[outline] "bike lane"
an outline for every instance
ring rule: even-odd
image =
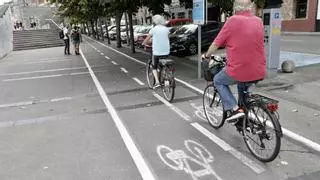
[[[177,97],[175,98],[174,105],[188,116],[194,121],[199,123],[210,132],[218,136],[225,141],[230,144],[243,154],[244,154],[256,163],[262,166],[267,171],[258,176],[263,179],[263,177],[276,177],[276,179],[285,179],[289,177],[294,177],[306,173],[310,173],[315,171],[319,171],[318,163],[319,157],[311,153],[307,149],[292,143],[286,139],[282,139],[282,149],[278,158],[273,162],[266,165],[260,164],[260,162],[253,159],[246,148],[244,142],[237,132],[235,132],[235,128],[229,125],[225,125],[222,130],[216,131],[209,127],[208,124],[199,117],[199,110],[202,105],[202,101],[201,96],[180,84],[176,90]],[[145,66],[139,62],[135,62],[134,59],[126,58],[122,57],[117,53],[108,49],[100,44],[91,41],[90,43],[95,47],[109,56],[117,59],[118,64],[124,67],[133,75],[140,78],[141,80],[145,79]],[[145,91],[138,96],[139,101],[148,96],[149,101],[143,102],[136,104],[131,104],[127,107],[120,105],[117,109],[122,112],[130,111],[127,116],[130,117],[130,114],[137,112],[144,114],[136,109],[142,109],[142,111],[148,112],[150,111],[143,108],[147,107],[148,108],[155,105],[160,108],[158,99],[154,103],[151,99],[152,90],[144,89]],[[175,119],[178,118],[183,119],[179,113],[171,110],[173,109],[167,106],[164,111],[154,113],[151,118],[143,116],[141,118],[142,124],[146,121],[150,122],[150,119],[155,119],[163,114],[162,112],[168,112],[166,111],[174,112]],[[175,133],[181,133],[186,129],[190,128],[194,130],[189,122],[190,125],[175,131]],[[201,137],[201,140],[208,139],[203,134],[201,135],[195,131],[197,135],[191,137]],[[214,144],[211,140],[205,144],[205,146]],[[144,133],[137,133],[137,137],[143,136]],[[126,125],[131,129],[135,124]],[[127,94],[128,98],[137,95]],[[146,141],[150,143],[150,140],[142,140],[142,144]],[[144,57],[141,62],[146,61],[147,57]],[[134,98],[127,101],[129,102],[133,102]],[[137,117],[133,119],[136,121],[128,121],[131,122],[136,122]],[[183,142],[179,143],[183,144],[185,140],[178,140]],[[177,142],[172,142],[172,144],[180,144]],[[136,128],[135,134],[140,129]],[[178,134],[172,136],[183,136]],[[239,167],[244,166],[242,162]],[[152,149],[152,147],[148,147],[147,149]],[[162,122],[164,118],[160,118]],[[169,136],[169,132],[165,133]],[[115,102],[118,100],[115,97]],[[141,147],[144,151],[146,149]],[[142,145],[138,143],[140,147]],[[171,146],[165,145],[165,146],[169,147]],[[227,153],[229,157],[231,155]],[[230,158],[234,158],[232,155]],[[184,138],[188,139],[189,137]]]
[[[64,56],[61,48],[45,48],[45,49],[14,52],[0,62],[1,69],[0,82],[1,91],[0,96],[0,152],[1,156],[0,171],[0,176],[2,180],[35,179],[71,179],[84,180],[93,179],[97,180],[114,179],[142,179],[139,174],[113,123],[110,114],[106,110],[100,97],[96,95],[97,91],[94,85],[83,60],[80,56]],[[108,63],[93,60],[97,56],[92,53],[91,58],[94,65],[93,70],[98,74],[104,71],[108,71]]]

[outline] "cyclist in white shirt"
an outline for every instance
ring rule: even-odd
[[[149,32],[149,34],[145,40],[142,44],[143,45],[150,41],[151,37],[152,39],[152,54],[153,58],[152,59],[153,71],[152,71],[155,78],[156,84],[155,82],[154,88],[156,88],[160,86],[157,69],[158,64],[161,57],[165,57],[169,55],[170,53],[169,32],[169,30],[165,25],[166,22],[163,16],[159,15],[155,15],[152,19],[154,24],[154,26]]]

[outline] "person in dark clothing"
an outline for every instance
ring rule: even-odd
[[[65,44],[65,48],[64,52],[66,56],[67,54],[70,55],[70,42],[69,33],[68,26],[66,26],[66,28],[65,26],[63,30],[64,38],[63,37]]]
[[[82,40],[82,39],[79,27],[75,26],[73,30],[72,31],[71,35],[73,44],[74,44],[75,53],[76,55],[80,55],[79,48],[80,43]]]

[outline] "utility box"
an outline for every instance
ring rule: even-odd
[[[280,59],[280,55],[281,33],[281,12],[280,8],[282,1],[277,1],[281,4],[278,4],[273,1],[268,2],[267,0],[267,4],[268,4],[265,8],[263,12],[264,34],[264,38],[266,53],[267,64],[268,76],[275,76],[276,73],[279,67]]]

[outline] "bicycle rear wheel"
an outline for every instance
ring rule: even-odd
[[[148,87],[152,89],[155,83],[155,79],[152,71],[153,69],[152,65],[152,61],[151,59],[149,60],[148,61],[146,65],[146,75],[147,79]]]
[[[225,114],[223,108],[223,107],[219,94],[215,88],[211,83],[210,85],[209,85],[205,88],[203,96],[203,103],[204,113],[206,117],[207,120],[211,126],[217,129],[223,126],[223,125],[225,121]]]
[[[275,115],[266,109],[262,104],[258,103],[252,103],[247,107],[248,113],[243,123],[243,137],[246,144],[250,152],[259,160],[263,162],[271,162],[276,158],[279,153],[281,144],[281,127],[279,122]]]
[[[172,102],[174,98],[175,93],[175,89],[176,85],[175,83],[174,74],[172,70],[171,71],[169,67],[162,67],[165,68],[164,71],[163,77],[164,76],[162,84],[162,91],[165,98],[168,102]]]

